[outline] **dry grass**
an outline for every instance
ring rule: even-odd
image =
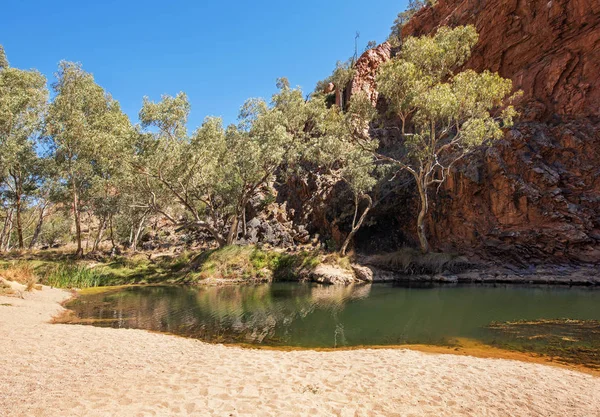
[[[336,252],[325,255],[322,260],[323,265],[324,264],[336,266],[348,271],[352,271],[352,255],[342,256],[337,252]]]
[[[42,289],[38,284],[38,278],[32,266],[23,262],[13,262],[0,271],[0,276],[7,280],[19,283],[25,285],[25,291],[32,291],[35,289]]]
[[[429,252],[431,253],[424,254],[417,250],[410,248],[404,248],[398,251],[390,253],[371,256],[367,263],[387,269],[411,275],[416,274],[437,274],[445,271],[458,272],[469,268],[469,263],[466,259],[454,254]]]
[[[15,294],[15,292],[12,288],[10,284],[1,278],[0,279],[0,296],[10,296]]]

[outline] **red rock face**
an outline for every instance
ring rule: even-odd
[[[515,87],[524,91],[524,103],[536,102],[535,119],[539,120],[556,114],[574,116],[600,115],[600,89],[598,85],[600,66],[600,2],[596,0],[439,0],[435,7],[426,8],[413,17],[403,30],[403,36],[419,35],[431,33],[439,26],[451,26],[473,24],[477,29],[480,39],[467,66],[476,70],[489,69],[513,80]]]
[[[515,88],[523,91],[520,122],[495,146],[477,153],[460,167],[433,199],[434,203],[428,229],[435,247],[475,255],[508,258],[524,263],[555,261],[600,262],[600,0],[439,0],[435,7],[422,9],[403,29],[404,36],[430,34],[439,26],[476,25],[480,39],[466,67],[478,70],[489,69],[513,80]],[[364,54],[357,63],[357,72],[351,91],[366,90],[377,101],[374,78],[378,65],[390,57],[383,52],[389,46],[383,45]],[[405,234],[414,235],[412,225],[407,225]]]
[[[350,84],[346,90],[349,92],[350,96],[362,91],[366,92],[373,103],[377,103],[378,93],[376,89],[376,85],[375,78],[377,69],[381,63],[388,61],[391,57],[391,46],[387,41],[375,48],[368,50],[358,59],[355,65],[355,75]]]

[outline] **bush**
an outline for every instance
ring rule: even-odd
[[[0,271],[0,276],[4,277],[6,280],[21,283],[19,284],[29,285],[30,281],[33,285],[38,282],[38,277],[36,275],[32,266],[24,262],[13,262],[1,270]]]

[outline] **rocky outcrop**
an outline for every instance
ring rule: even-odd
[[[369,283],[373,281],[373,274],[370,268],[358,265],[352,265],[352,272],[339,266],[322,263],[315,267],[309,276],[311,281],[322,284],[335,285],[344,285]]]
[[[475,25],[481,37],[465,67],[477,70],[490,69],[512,80],[515,88],[524,91],[518,106],[521,114],[518,124],[494,147],[479,152],[457,168],[449,180],[435,195],[429,221],[429,231],[434,246],[446,250],[455,250],[476,257],[494,257],[521,264],[561,261],[600,262],[600,76],[600,2],[593,0],[439,0],[435,6],[422,8],[404,28],[403,36],[431,34],[440,26]],[[401,227],[401,235],[414,239],[412,216],[398,213],[398,206],[414,210],[419,203],[399,199],[406,197],[401,194],[373,212],[377,223],[393,221],[386,227],[366,228],[358,238],[377,241],[377,234],[390,233],[391,227]],[[378,66],[390,57],[389,45],[385,43],[359,57],[350,92],[365,91],[383,112],[385,103],[378,99],[374,79]],[[385,127],[374,132],[385,147],[393,146],[397,128],[389,119]]]
[[[549,124],[533,122],[523,123],[508,133],[505,139],[491,148],[479,152],[450,177],[434,200],[429,230],[438,247],[448,250],[456,249],[472,256],[482,253],[519,263],[539,263],[549,259],[560,262],[568,261],[595,262],[600,261],[600,123],[582,120]]]
[[[377,70],[380,64],[389,60],[392,54],[392,48],[390,42],[385,42],[374,48],[366,51],[357,61],[354,67],[355,74],[349,85],[346,89],[346,94],[348,94],[348,99],[353,95],[362,92],[366,93],[373,103],[377,103],[379,94],[376,89],[376,85],[375,78]]]

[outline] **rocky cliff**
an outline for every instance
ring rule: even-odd
[[[454,250],[474,256],[499,258],[522,264],[556,261],[600,262],[600,0],[439,0],[435,6],[421,9],[404,28],[403,36],[431,34],[440,26],[475,25],[481,37],[466,67],[478,70],[489,69],[513,80],[514,86],[524,93],[519,105],[521,116],[518,123],[493,147],[479,152],[459,167],[435,197],[428,228],[434,246],[446,250]],[[412,217],[400,211],[416,207],[416,202],[403,200],[407,194],[401,194],[373,212],[375,225],[362,231],[359,237],[372,243],[395,228],[401,229],[397,235],[409,240],[414,237]],[[363,89],[379,104],[374,77],[379,65],[391,56],[389,44],[385,43],[363,55],[356,64],[356,76],[346,90],[349,95]],[[393,127],[376,133],[384,140],[393,141]]]

